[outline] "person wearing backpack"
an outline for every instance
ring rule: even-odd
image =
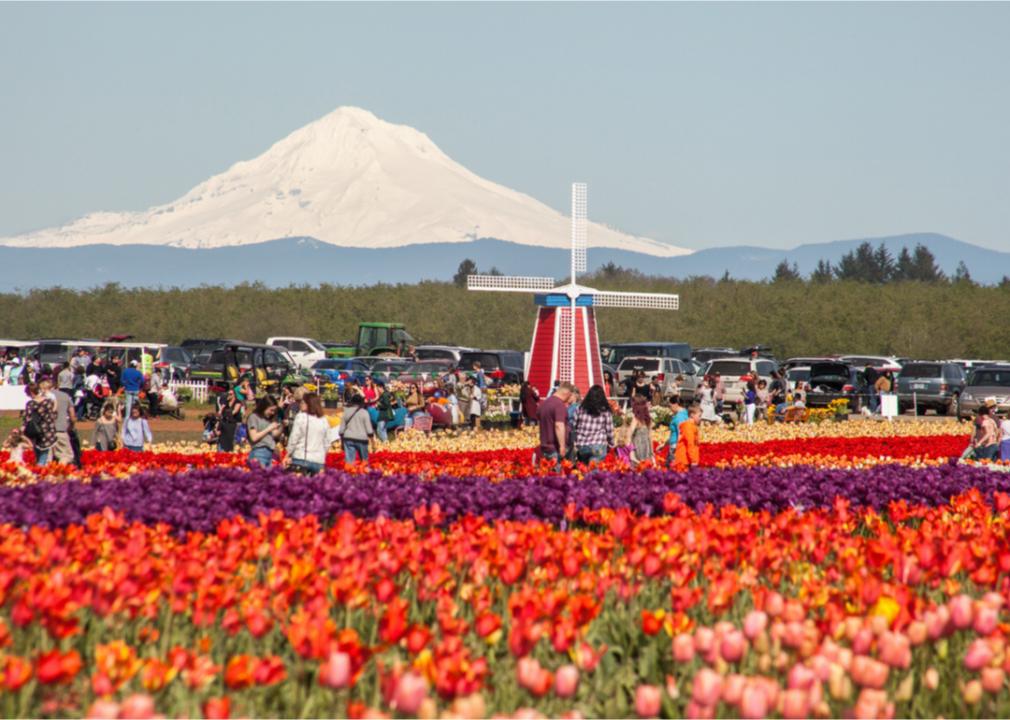
[[[47,465],[52,459],[52,450],[56,443],[56,404],[48,395],[45,389],[39,383],[33,383],[27,386],[26,391],[30,398],[26,405],[24,413],[24,424],[22,428],[22,436],[31,441],[36,460],[36,465],[41,466]]]
[[[376,403],[376,408],[378,415],[378,420],[376,429],[376,433],[380,441],[385,442],[388,440],[387,425],[395,419],[395,408],[396,400],[394,396],[386,387],[384,381],[380,380],[375,383],[379,390],[380,394]]]

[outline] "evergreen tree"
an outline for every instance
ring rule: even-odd
[[[873,262],[872,282],[879,283],[885,283],[891,281],[894,277],[896,268],[895,263],[890,253],[882,242],[874,253]]]
[[[954,283],[961,284],[974,284],[967,267],[963,260],[959,262],[952,280]]]
[[[795,262],[791,267],[786,259],[783,259],[776,268],[772,281],[777,283],[780,282],[792,282],[802,280]]]
[[[1003,275],[1003,276],[998,286],[1001,290],[1010,290],[1010,279],[1007,275]]]
[[[912,261],[912,274],[908,279],[923,282],[939,282],[945,280],[945,275],[936,263],[935,257],[929,249],[921,244],[917,244],[914,250]]]
[[[869,242],[865,241],[854,250],[843,255],[835,269],[836,277],[840,280],[845,280],[867,282],[874,282],[876,263],[874,250]]]
[[[896,281],[908,281],[914,279],[914,261],[911,254],[908,250],[908,248],[903,246],[900,252],[896,262],[894,271],[891,278]]]
[[[834,278],[834,270],[830,262],[822,259],[818,261],[818,263],[814,271],[811,273],[810,278],[811,282],[822,284],[829,282]]]
[[[453,283],[458,287],[466,287],[467,283],[467,276],[473,274],[477,273],[477,264],[472,260],[467,258],[460,263],[457,271],[453,277]]]
[[[727,268],[724,272],[723,276],[720,278],[720,282],[725,283],[729,282],[731,281],[731,277],[728,269]]]
[[[496,266],[492,266],[492,267],[488,272],[489,275],[494,276],[502,276],[503,274]]]

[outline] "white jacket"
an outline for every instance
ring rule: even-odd
[[[287,446],[291,458],[295,460],[303,460],[321,464],[325,464],[326,452],[332,443],[333,433],[326,417],[317,417],[305,412],[299,412],[293,422],[291,431]]]

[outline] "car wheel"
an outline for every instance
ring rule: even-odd
[[[915,409],[918,416],[925,416],[928,410],[927,406],[921,404],[917,404]]]
[[[956,393],[949,404],[943,408],[943,415],[950,415],[953,413],[955,417],[960,418],[960,396]]]

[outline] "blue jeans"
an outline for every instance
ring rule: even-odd
[[[139,402],[139,393],[137,392],[125,391],[125,402],[124,417],[129,418],[133,404]]]
[[[323,463],[318,463],[305,460],[292,460],[291,468],[306,475],[316,475],[323,471],[324,467]]]
[[[257,465],[264,468],[270,468],[273,464],[273,452],[270,448],[264,447],[255,447],[249,452],[248,461],[250,467]]]
[[[587,463],[590,467],[603,461],[606,458],[609,447],[605,444],[593,444],[591,445],[580,445],[577,449],[577,457],[580,462]]]
[[[124,445],[124,448],[131,451],[136,452],[143,452],[143,446],[136,446]]]
[[[52,448],[47,448],[45,449],[35,449],[34,451],[36,459],[35,464],[38,466],[48,465],[52,458]]]
[[[877,413],[879,408],[880,400],[879,396],[876,392],[874,388],[868,388],[867,391],[868,396],[869,406],[871,413]]]
[[[359,459],[363,462],[367,463],[369,454],[369,448],[368,441],[344,439],[342,442],[345,454],[345,463],[352,464]]]
[[[388,435],[386,429],[387,423],[390,421],[382,420],[378,420],[376,428],[376,434],[380,441],[384,442],[388,441]]]

